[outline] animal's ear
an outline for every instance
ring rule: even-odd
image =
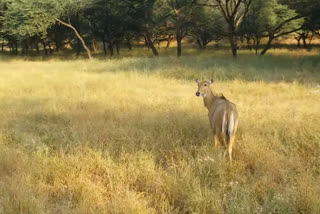
[[[213,84],[215,82],[211,79],[209,82],[209,84]]]
[[[197,79],[195,79],[195,82],[198,84],[200,84],[200,81]]]

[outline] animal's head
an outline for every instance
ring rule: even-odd
[[[210,85],[214,82],[213,80],[209,81],[200,81],[197,79],[195,80],[198,85],[198,91],[196,92],[196,96],[200,96],[200,95],[204,97],[205,98],[207,94],[210,90]]]

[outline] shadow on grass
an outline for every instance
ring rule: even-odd
[[[224,47],[215,48],[209,47],[208,50],[201,51],[197,49],[188,47],[184,49],[184,56],[177,58],[175,55],[175,48],[160,51],[161,57],[153,57],[149,50],[141,47],[133,49],[132,51],[125,51],[122,55],[109,58],[101,54],[96,54],[94,61],[80,61],[88,64],[86,71],[99,73],[108,72],[135,72],[153,75],[154,74],[167,78],[172,78],[182,80],[192,80],[196,78],[204,79],[208,79],[212,78],[221,81],[236,80],[249,81],[282,82],[295,82],[308,85],[316,85],[320,83],[320,55],[308,55],[300,52],[295,48],[289,45],[290,50],[286,49],[281,53],[282,49],[277,49],[278,53],[277,52],[263,56],[255,56],[254,51],[244,50],[239,50],[239,56],[235,61],[231,56],[228,49]],[[85,59],[85,54],[78,57],[71,53],[64,53],[54,53],[52,57],[38,56],[20,56],[17,58],[6,55],[0,55],[1,61],[8,61],[16,59],[36,61],[47,61],[54,60],[68,61],[81,60]]]
[[[140,112],[123,112],[110,109],[97,103],[84,103],[69,111],[56,113],[45,111],[46,100],[41,100],[37,101],[24,99],[16,102],[24,105],[14,105],[14,112],[19,112],[6,121],[3,127],[7,127],[6,132],[14,144],[34,150],[39,146],[44,145],[49,148],[51,152],[55,153],[60,151],[71,152],[83,148],[88,147],[98,151],[107,152],[115,158],[119,157],[123,154],[134,154],[142,151],[150,153],[159,160],[164,157],[182,157],[191,158],[197,156],[199,152],[199,147],[213,146],[208,141],[211,137],[209,123],[206,117],[200,117],[197,115],[186,112],[177,111],[157,112],[153,109],[147,107]],[[23,106],[29,108],[28,112],[23,110]]]
[[[237,60],[233,60],[230,56],[217,55],[215,56],[206,55],[192,56],[185,56],[180,58],[172,57],[146,58],[127,58],[120,61],[112,61],[115,63],[105,64],[100,66],[96,66],[90,69],[90,71],[97,72],[116,72],[120,71],[127,72],[136,72],[148,74],[155,74],[167,78],[171,78],[183,80],[192,80],[196,78],[204,79],[208,79],[212,78],[221,81],[235,80],[252,81],[279,82],[297,82],[303,84],[320,84],[320,56],[307,56],[303,57],[295,56],[280,56],[268,55],[263,57],[248,55],[240,55]]]
[[[28,54],[20,54],[15,55],[7,51],[0,52],[0,57],[5,60],[10,60],[15,59],[31,61],[43,61],[52,60],[67,61],[79,59],[87,59],[87,54],[83,49],[79,56],[72,50],[66,49],[58,52],[53,51],[49,54],[45,54],[43,51],[37,52],[34,50],[29,51]],[[200,55],[213,56],[218,56],[227,57],[228,59],[232,59],[231,55],[232,56],[230,48],[228,44],[219,43],[217,44],[209,45],[204,49],[199,49],[197,45],[191,43],[189,44],[183,44],[182,56],[196,56]],[[120,49],[120,53],[112,56],[107,52],[105,55],[102,51],[92,52],[93,58],[99,60],[104,60],[121,59],[129,57],[153,57],[152,51],[144,45],[136,45],[131,50],[124,46]],[[311,52],[320,49],[320,44],[313,44],[308,46],[308,48],[298,47],[297,45],[287,44],[274,44],[269,50],[266,55],[269,55],[269,53],[279,50],[281,51],[285,50],[297,53],[298,56],[302,52]],[[161,47],[162,48],[157,47],[160,57],[176,57],[176,47],[171,47],[167,48]],[[255,56],[255,51],[251,45],[242,44],[238,52],[239,55],[248,56],[246,55]],[[259,49],[258,52],[263,49]]]

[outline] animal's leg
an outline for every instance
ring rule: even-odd
[[[238,125],[238,121],[236,121],[234,126],[234,130],[232,134],[231,132],[231,136],[228,138],[227,139],[228,143],[227,141],[228,147],[229,159],[232,165],[232,153],[233,145],[235,138],[235,137],[237,130]]]
[[[226,146],[223,135],[221,132],[219,135],[218,133],[218,137],[217,137],[221,145],[220,156],[221,160],[225,160],[224,159],[226,155]]]
[[[235,134],[234,134],[232,135],[231,135],[229,139],[228,146],[229,159],[232,164],[232,151],[233,143],[235,138]]]
[[[214,146],[214,150],[218,150],[217,149],[219,145],[219,141],[215,133],[213,133],[213,138]]]
[[[228,147],[224,146],[223,156],[223,160],[225,160],[227,153],[228,153],[227,148]]]

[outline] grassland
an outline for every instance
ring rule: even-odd
[[[25,213],[121,213],[229,213],[239,214],[256,213],[320,213],[320,59],[318,50],[297,52],[293,51],[273,50],[266,57],[256,57],[247,51],[242,51],[236,61],[231,59],[228,52],[187,50],[184,57],[162,56],[158,58],[129,56],[133,53],[125,53],[126,57],[104,60],[86,60],[23,58],[0,57],[0,213],[10,214]],[[220,161],[213,147],[207,114],[201,99],[194,96],[197,88],[193,78],[206,79],[215,78],[214,91],[223,93],[227,98],[236,103],[240,114],[240,123],[235,145],[233,165]]]

